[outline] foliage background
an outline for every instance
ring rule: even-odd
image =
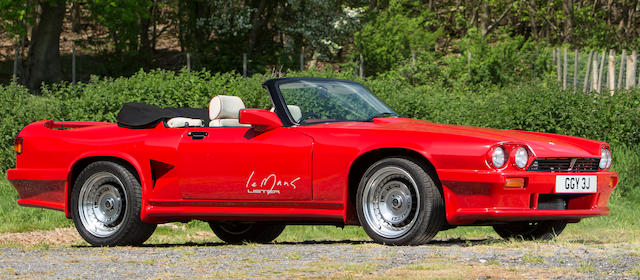
[[[250,108],[269,108],[270,102],[261,85],[265,80],[283,75],[343,78],[363,83],[395,111],[406,116],[444,123],[566,134],[611,142],[614,154],[613,170],[620,172],[620,185],[614,193],[614,208],[637,207],[640,201],[640,90],[617,90],[614,95],[563,91],[557,84],[550,53],[552,48],[565,47],[585,53],[610,49],[630,51],[639,47],[640,19],[637,1],[545,0],[243,0],[186,1],[168,0],[41,0],[0,0],[0,146],[0,173],[14,166],[13,138],[29,122],[45,119],[68,120],[114,121],[122,103],[134,101],[169,107],[206,107],[211,96],[223,94],[240,96]],[[59,43],[49,46],[60,51],[62,80],[48,81],[43,85],[27,89],[29,68],[43,66],[32,63],[33,30],[41,19],[43,4],[56,4],[65,6]],[[14,190],[6,182],[0,182],[2,224],[13,230],[26,230],[64,224],[65,218],[44,213],[39,209],[16,210]],[[71,84],[71,45],[77,50],[78,84]],[[17,79],[12,81],[14,50],[19,54]],[[248,77],[242,77],[242,54],[248,54]],[[634,223],[631,211],[625,216],[618,225]],[[186,52],[190,54],[192,71],[186,71]],[[302,55],[306,72],[297,72]],[[365,79],[358,76],[361,65]]]
[[[315,76],[350,79],[362,82],[384,102],[401,115],[443,123],[555,133],[589,138],[610,142],[614,152],[614,170],[622,171],[619,196],[632,195],[640,200],[639,179],[634,175],[640,173],[640,160],[637,155],[640,139],[640,94],[639,90],[619,91],[614,95],[576,93],[561,90],[554,82],[539,81],[535,83],[522,82],[512,83],[506,86],[477,86],[472,89],[447,87],[439,84],[412,85],[409,81],[397,78],[395,74],[373,79],[359,80],[349,72],[295,72],[289,76]],[[73,85],[65,83],[44,87],[41,96],[32,96],[25,87],[17,85],[0,86],[0,119],[4,120],[0,125],[0,134],[2,138],[0,170],[5,170],[14,165],[15,157],[12,150],[12,140],[21,128],[33,121],[44,119],[102,121],[114,122],[116,115],[123,103],[135,101],[166,107],[195,107],[206,108],[211,97],[220,94],[241,96],[248,107],[268,109],[272,104],[260,83],[274,76],[268,74],[255,75],[246,79],[235,73],[221,73],[155,70],[148,72],[141,71],[130,77],[94,79],[90,83]]]

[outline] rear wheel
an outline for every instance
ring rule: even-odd
[[[356,208],[359,220],[365,231],[373,240],[379,243],[391,245],[417,245],[426,243],[436,235],[444,223],[444,202],[440,191],[429,174],[415,162],[409,159],[393,157],[380,160],[366,170],[359,185],[356,197]]]
[[[505,239],[514,238],[521,238],[525,240],[549,240],[553,239],[561,233],[567,225],[567,221],[537,221],[533,222],[514,222],[506,224],[492,226],[498,235]]]
[[[70,210],[76,228],[81,236],[89,243],[95,246],[140,245],[146,241],[155,230],[156,225],[143,223],[140,218],[142,190],[139,182],[131,172],[117,163],[106,161],[100,161],[88,165],[79,175],[73,187]]]
[[[232,222],[217,222],[211,221],[209,223],[210,227],[216,236],[227,243],[234,244],[238,244],[246,242],[251,243],[268,243],[273,241],[282,233],[286,226],[287,225],[254,223]]]

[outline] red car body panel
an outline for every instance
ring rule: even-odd
[[[128,129],[109,123],[40,121],[28,125],[19,134],[23,141],[23,152],[17,155],[17,168],[8,170],[7,177],[19,192],[19,205],[49,208],[64,211],[69,218],[70,187],[81,168],[88,162],[101,159],[117,160],[130,166],[139,177],[143,190],[141,218],[144,222],[157,223],[197,219],[210,220],[277,221],[297,223],[359,224],[354,211],[353,196],[357,183],[350,182],[350,175],[359,159],[381,152],[408,154],[418,157],[433,170],[443,192],[448,223],[452,225],[467,225],[509,221],[556,219],[576,221],[586,217],[608,214],[607,202],[617,182],[617,173],[604,170],[588,173],[562,173],[562,175],[597,175],[597,192],[571,196],[565,210],[538,210],[540,196],[554,195],[556,173],[526,171],[515,166],[512,159],[503,169],[493,169],[487,161],[489,149],[499,144],[507,148],[525,146],[531,152],[529,164],[537,157],[600,157],[600,148],[609,146],[602,142],[560,135],[437,124],[425,121],[401,118],[385,118],[367,122],[340,122],[298,126],[284,126],[264,131],[251,127],[214,127],[166,128],[163,124],[147,129]],[[526,186],[518,188],[504,187],[508,178],[523,178]],[[191,138],[189,132],[206,132],[207,136],[202,139]]]

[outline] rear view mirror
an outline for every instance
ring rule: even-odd
[[[278,116],[274,113],[266,110],[254,109],[241,109],[239,115],[239,122],[242,124],[247,124],[252,125],[255,130],[259,132],[263,132],[274,129],[278,127],[284,126]]]

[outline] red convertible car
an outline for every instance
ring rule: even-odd
[[[426,243],[440,231],[458,226],[490,225],[504,238],[547,239],[560,234],[567,224],[577,222],[584,218],[609,214],[608,200],[618,180],[617,173],[609,171],[612,160],[608,143],[561,135],[441,124],[400,117],[357,82],[315,78],[282,78],[264,82],[273,104],[271,110],[245,109],[241,99],[234,96],[216,96],[211,100],[209,109],[160,108],[139,104],[125,104],[118,117],[118,123],[39,121],[26,126],[15,139],[17,167],[8,171],[8,178],[18,192],[20,205],[62,210],[74,223],[81,236],[90,244],[104,246],[141,244],[147,240],[159,223],[195,220],[207,221],[216,235],[226,242],[271,242],[290,224],[361,225],[372,239],[382,244],[411,245]]]

